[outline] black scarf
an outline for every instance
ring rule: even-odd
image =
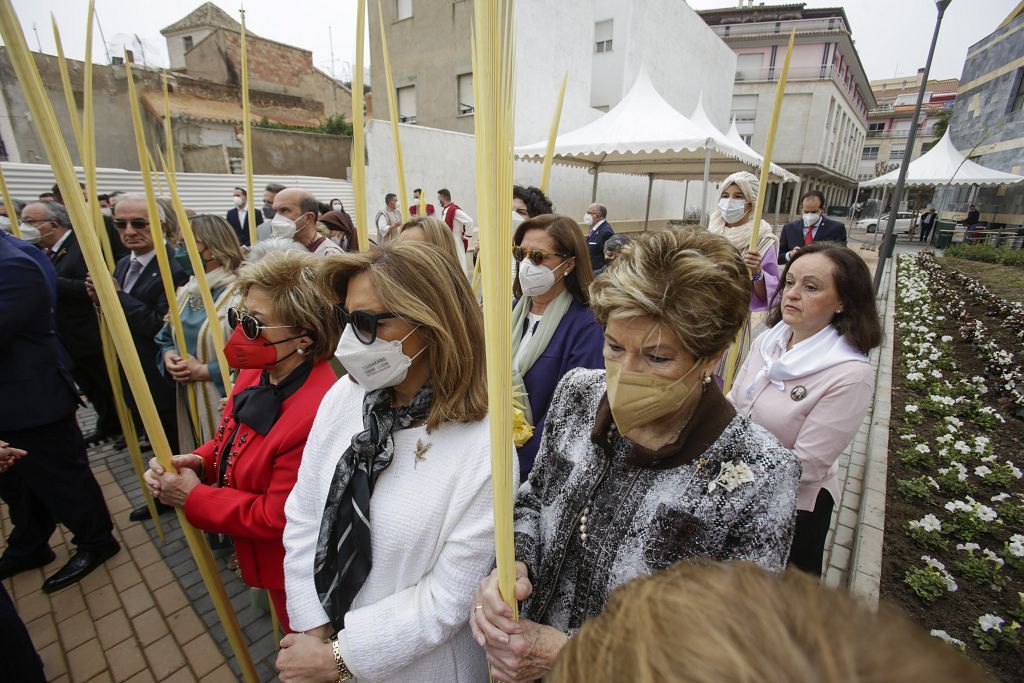
[[[341,457],[336,467],[322,517],[314,562],[314,581],[320,601],[334,628],[339,632],[344,628],[344,617],[369,574],[372,566],[370,530],[370,499],[378,476],[391,465],[394,455],[393,433],[427,417],[433,401],[433,389],[428,382],[415,395],[409,405],[396,408],[392,407],[394,392],[392,388],[379,389],[365,394],[362,411],[364,430],[353,435],[350,446]]]
[[[269,369],[262,372],[259,384],[248,387],[235,395],[233,403],[233,416],[237,424],[244,423],[262,435],[266,435],[279,417],[282,403],[302,387],[310,375],[313,365],[312,361],[306,361],[295,369],[278,384],[271,384]]]

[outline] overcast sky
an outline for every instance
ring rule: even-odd
[[[843,6],[847,13],[858,51],[870,79],[914,74],[924,64],[935,18],[934,0],[806,0],[811,7]],[[355,0],[248,0],[245,4],[248,29],[261,36],[313,50],[315,65],[331,73],[333,45],[335,75],[348,81],[355,50]],[[167,55],[160,29],[180,19],[202,1],[176,0],[165,2],[130,0],[96,0],[97,14],[108,44],[121,45],[137,36],[142,40],[148,63],[165,67]],[[960,77],[967,48],[994,30],[1019,0],[953,0],[945,16],[932,68],[931,78]],[[55,54],[50,12],[56,16],[67,56],[80,59],[84,56],[86,0],[12,0],[31,48]],[[735,0],[688,0],[696,10],[735,5]],[[219,7],[238,19],[239,0],[214,0]],[[97,62],[106,61],[102,43],[97,31],[94,53]],[[776,0],[766,0],[767,4],[782,4]],[[377,4],[371,0],[368,7],[375,9]],[[329,26],[334,38],[329,40]]]

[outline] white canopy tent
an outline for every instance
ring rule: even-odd
[[[712,173],[723,176],[746,168],[758,168],[762,162],[757,155],[739,149],[708,121],[702,106],[697,106],[707,124],[697,123],[675,110],[654,88],[646,69],[642,66],[635,82],[623,99],[608,112],[594,121],[556,138],[554,150],[554,163],[589,168],[594,177],[592,197],[596,201],[598,173],[605,172],[645,175],[649,178],[645,228],[649,218],[651,190],[654,179],[688,180],[703,180],[706,189]],[[516,158],[542,162],[548,145],[545,140],[516,148]],[[706,191],[701,216],[706,214]]]

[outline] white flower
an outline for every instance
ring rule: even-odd
[[[935,439],[936,443],[944,445],[949,443],[953,441],[953,437],[952,434],[943,434]],[[946,428],[956,429],[956,427],[950,425]]]
[[[982,465],[975,468],[974,474],[981,477],[986,477],[992,474],[992,470],[988,466]]]
[[[925,444],[920,444],[915,447],[915,451],[921,454],[926,454],[931,452],[929,446]]]
[[[906,434],[901,436],[900,439],[902,440],[909,441],[913,441],[917,439],[918,438],[916,434],[910,433],[912,434]]]
[[[1009,467],[1014,478],[1018,479],[1022,479],[1022,471],[1018,468],[1010,461],[1006,461],[1005,465]]]
[[[941,531],[941,521],[933,514],[928,514],[919,521],[920,526],[926,531],[930,532],[935,531]]]
[[[929,476],[927,476],[927,481],[929,486],[933,487],[935,489],[939,491],[940,487],[938,483],[933,477]]]
[[[944,335],[940,338],[942,342],[948,343],[953,341],[953,337],[949,335]]]
[[[929,635],[939,638],[948,644],[958,648],[962,650],[965,649],[965,644],[963,641],[953,637],[943,630],[931,630]]]
[[[978,624],[983,632],[988,632],[993,629],[997,631],[1001,632],[1001,626],[1006,621],[1002,618],[992,614],[985,614],[978,618]]]
[[[915,371],[907,374],[905,379],[910,382],[919,382],[924,381],[925,377],[923,373]]]
[[[990,560],[996,564],[1001,568],[1004,564],[1004,560],[995,553],[987,548],[985,548],[982,552],[986,559]]]
[[[925,555],[920,558],[929,566],[939,570],[940,571],[945,571],[945,567],[943,563],[929,556]]]
[[[980,545],[976,543],[967,543],[965,544],[957,544],[956,549],[966,551],[971,553],[975,550],[980,550]]]
[[[1011,542],[1007,543],[1007,551],[1016,558],[1024,558],[1024,542],[1020,541],[1013,541],[1011,538]]]
[[[1011,536],[1010,541],[1012,543],[1019,543],[1024,544],[1024,535],[1019,534],[1015,534]],[[1020,594],[1022,595],[1022,600],[1024,600],[1024,594]]]
[[[978,505],[975,509],[975,515],[984,522],[990,522],[995,521],[998,516],[995,510],[990,507],[983,505]]]
[[[996,455],[992,455],[988,456],[980,457],[980,461],[989,464],[995,464],[998,458]]]
[[[905,407],[905,412],[913,414],[918,412],[918,407],[915,405],[911,404],[907,404]]]
[[[941,379],[942,375],[941,371],[937,370],[932,370],[930,374],[933,378],[937,379]]]
[[[971,453],[971,449],[963,440],[957,440],[953,445],[953,449],[961,453],[966,455]]]
[[[998,503],[1002,502],[1010,498],[1009,494],[1004,492],[992,497],[990,501]]]
[[[708,484],[708,493],[712,492],[719,486],[730,492],[741,485],[754,482],[755,480],[753,473],[748,465],[743,462],[723,462],[718,476]]]

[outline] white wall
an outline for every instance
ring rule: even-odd
[[[169,59],[169,68],[173,70],[178,69],[184,69],[186,65],[185,56],[184,38],[187,36],[192,36],[193,46],[197,45],[200,41],[213,31],[208,28],[196,28],[165,36]]]

